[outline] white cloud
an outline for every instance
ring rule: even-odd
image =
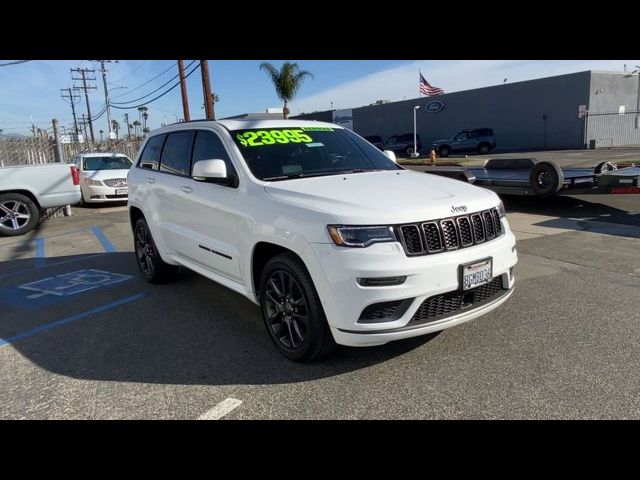
[[[444,89],[446,93],[501,84],[506,77],[508,83],[589,70],[623,71],[623,65],[627,64],[629,70],[640,64],[640,60],[553,60],[549,61],[513,60],[457,60],[453,61],[419,61],[375,73],[328,89],[316,94],[296,100],[292,106],[295,113],[329,109],[332,101],[336,109],[358,107],[371,104],[380,99],[395,101],[418,97],[418,70],[420,69],[429,83]]]

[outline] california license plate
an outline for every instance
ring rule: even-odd
[[[468,290],[490,282],[492,278],[492,259],[483,260],[468,264],[462,266],[462,290]]]
[[[116,189],[116,195],[128,195],[128,188],[123,188],[125,189]]]

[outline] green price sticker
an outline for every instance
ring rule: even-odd
[[[308,143],[313,142],[313,139],[301,129],[284,129],[280,130],[255,130],[242,132],[236,134],[237,141],[244,147],[252,147],[274,145],[278,144],[299,143]]]

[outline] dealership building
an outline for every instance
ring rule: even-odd
[[[576,149],[585,148],[640,147],[640,75],[629,73],[586,71],[576,73],[518,82],[396,102],[383,103],[346,110],[316,112],[295,117],[333,122],[346,125],[362,136],[379,135],[385,140],[393,135],[413,132],[415,105],[420,107],[416,112],[417,133],[421,136],[424,154],[434,140],[449,138],[463,129],[487,127],[494,130],[498,150]]]

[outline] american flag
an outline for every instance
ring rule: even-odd
[[[426,96],[432,96],[437,95],[444,94],[444,90],[438,87],[435,87],[429,84],[425,78],[419,72],[420,80],[419,87],[420,93]]]

